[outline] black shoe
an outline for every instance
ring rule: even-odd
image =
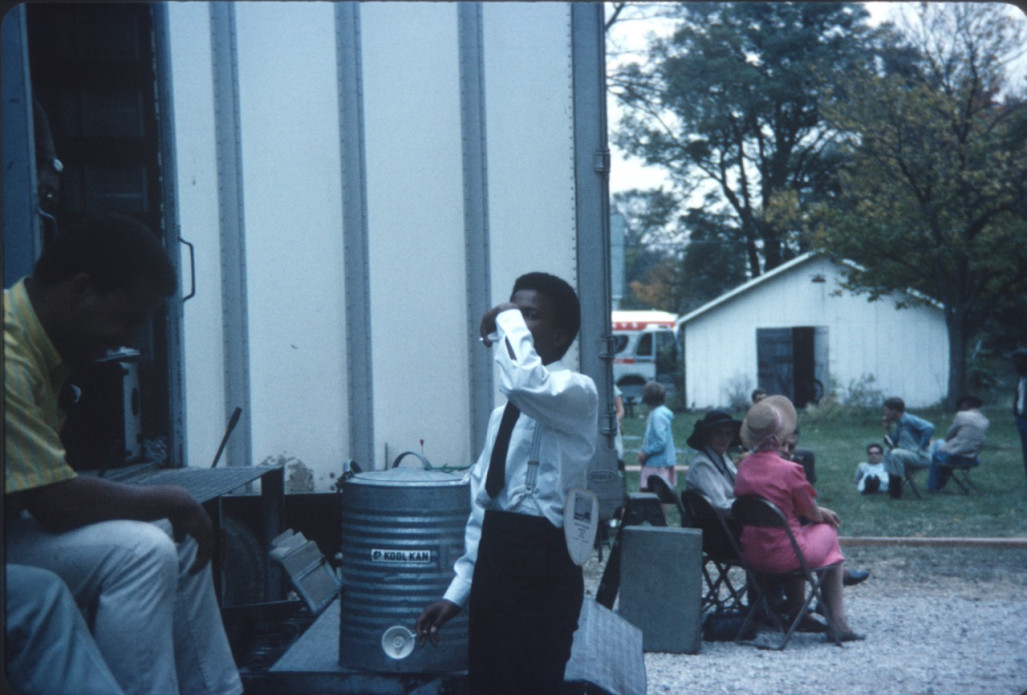
[[[865,635],[849,630],[843,631],[827,630],[826,640],[833,642],[842,642],[861,641],[865,639]]]
[[[860,583],[866,580],[870,575],[869,571],[861,570],[845,570],[843,578],[843,586],[852,586]]]
[[[799,621],[795,631],[803,633],[824,633],[828,631],[828,625],[818,620],[806,612]],[[787,617],[786,627],[790,625],[795,618],[794,614]]]
[[[889,475],[889,485],[888,494],[893,499],[901,499],[903,483],[901,476]]]

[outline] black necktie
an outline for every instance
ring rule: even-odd
[[[492,498],[496,497],[505,484],[505,464],[512,431],[520,412],[516,406],[508,402],[504,411],[492,452],[485,485],[486,493]]]

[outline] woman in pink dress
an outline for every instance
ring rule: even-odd
[[[778,452],[781,444],[796,427],[796,412],[791,402],[784,396],[772,396],[762,400],[750,409],[740,430],[741,441],[752,453],[739,464],[734,490],[736,496],[757,495],[772,502],[783,512],[810,567],[843,562],[836,529],[840,522],[837,513],[815,504],[816,491],[806,480],[803,467],[780,456]],[[746,526],[741,537],[742,552],[747,562],[757,572],[779,573],[798,569],[800,564],[783,529],[763,528]],[[836,635],[842,641],[860,640],[862,636],[852,631],[846,619],[842,595],[844,565],[840,564],[828,572],[821,587],[831,620],[829,637]],[[803,602],[804,583],[800,581],[786,588],[788,605],[798,608]],[[801,524],[800,516],[813,523]]]

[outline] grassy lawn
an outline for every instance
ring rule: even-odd
[[[970,474],[979,491],[964,496],[953,481],[940,494],[926,493],[927,470],[922,471],[914,478],[924,497],[918,500],[907,487],[901,500],[892,500],[886,494],[860,495],[855,490],[853,481],[856,465],[865,458],[865,448],[868,443],[881,440],[880,412],[841,410],[819,414],[815,408],[799,412],[800,446],[812,449],[816,456],[818,503],[837,511],[843,520],[839,535],[860,537],[885,536],[922,537],[1027,537],[1027,485],[1018,436],[1006,393],[991,397],[981,396],[990,404],[981,410],[991,421],[981,465]],[[647,408],[635,407],[634,417],[624,419],[625,462],[632,465],[644,431]],[[687,464],[693,453],[684,442],[703,412],[678,412],[674,421],[675,442],[679,463]],[[934,423],[936,438],[944,437],[954,414],[936,409],[911,409],[911,412]],[[628,492],[638,491],[638,471],[629,471],[627,481]],[[684,489],[684,475],[678,475],[678,490]],[[736,413],[735,418],[742,419],[745,413]]]

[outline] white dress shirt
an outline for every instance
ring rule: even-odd
[[[456,575],[443,597],[462,606],[469,595],[485,511],[487,508],[547,518],[556,528],[562,528],[566,493],[569,488],[586,486],[588,469],[594,453],[598,427],[598,394],[593,380],[588,376],[569,370],[559,361],[544,365],[535,351],[531,335],[519,310],[509,309],[496,317],[498,340],[494,348],[495,362],[499,370],[499,389],[521,412],[511,435],[506,464],[506,485],[493,500],[483,490],[492,450],[505,406],[497,407],[491,414],[484,447],[476,463],[468,472],[472,505],[465,531],[465,553],[454,565]]]

